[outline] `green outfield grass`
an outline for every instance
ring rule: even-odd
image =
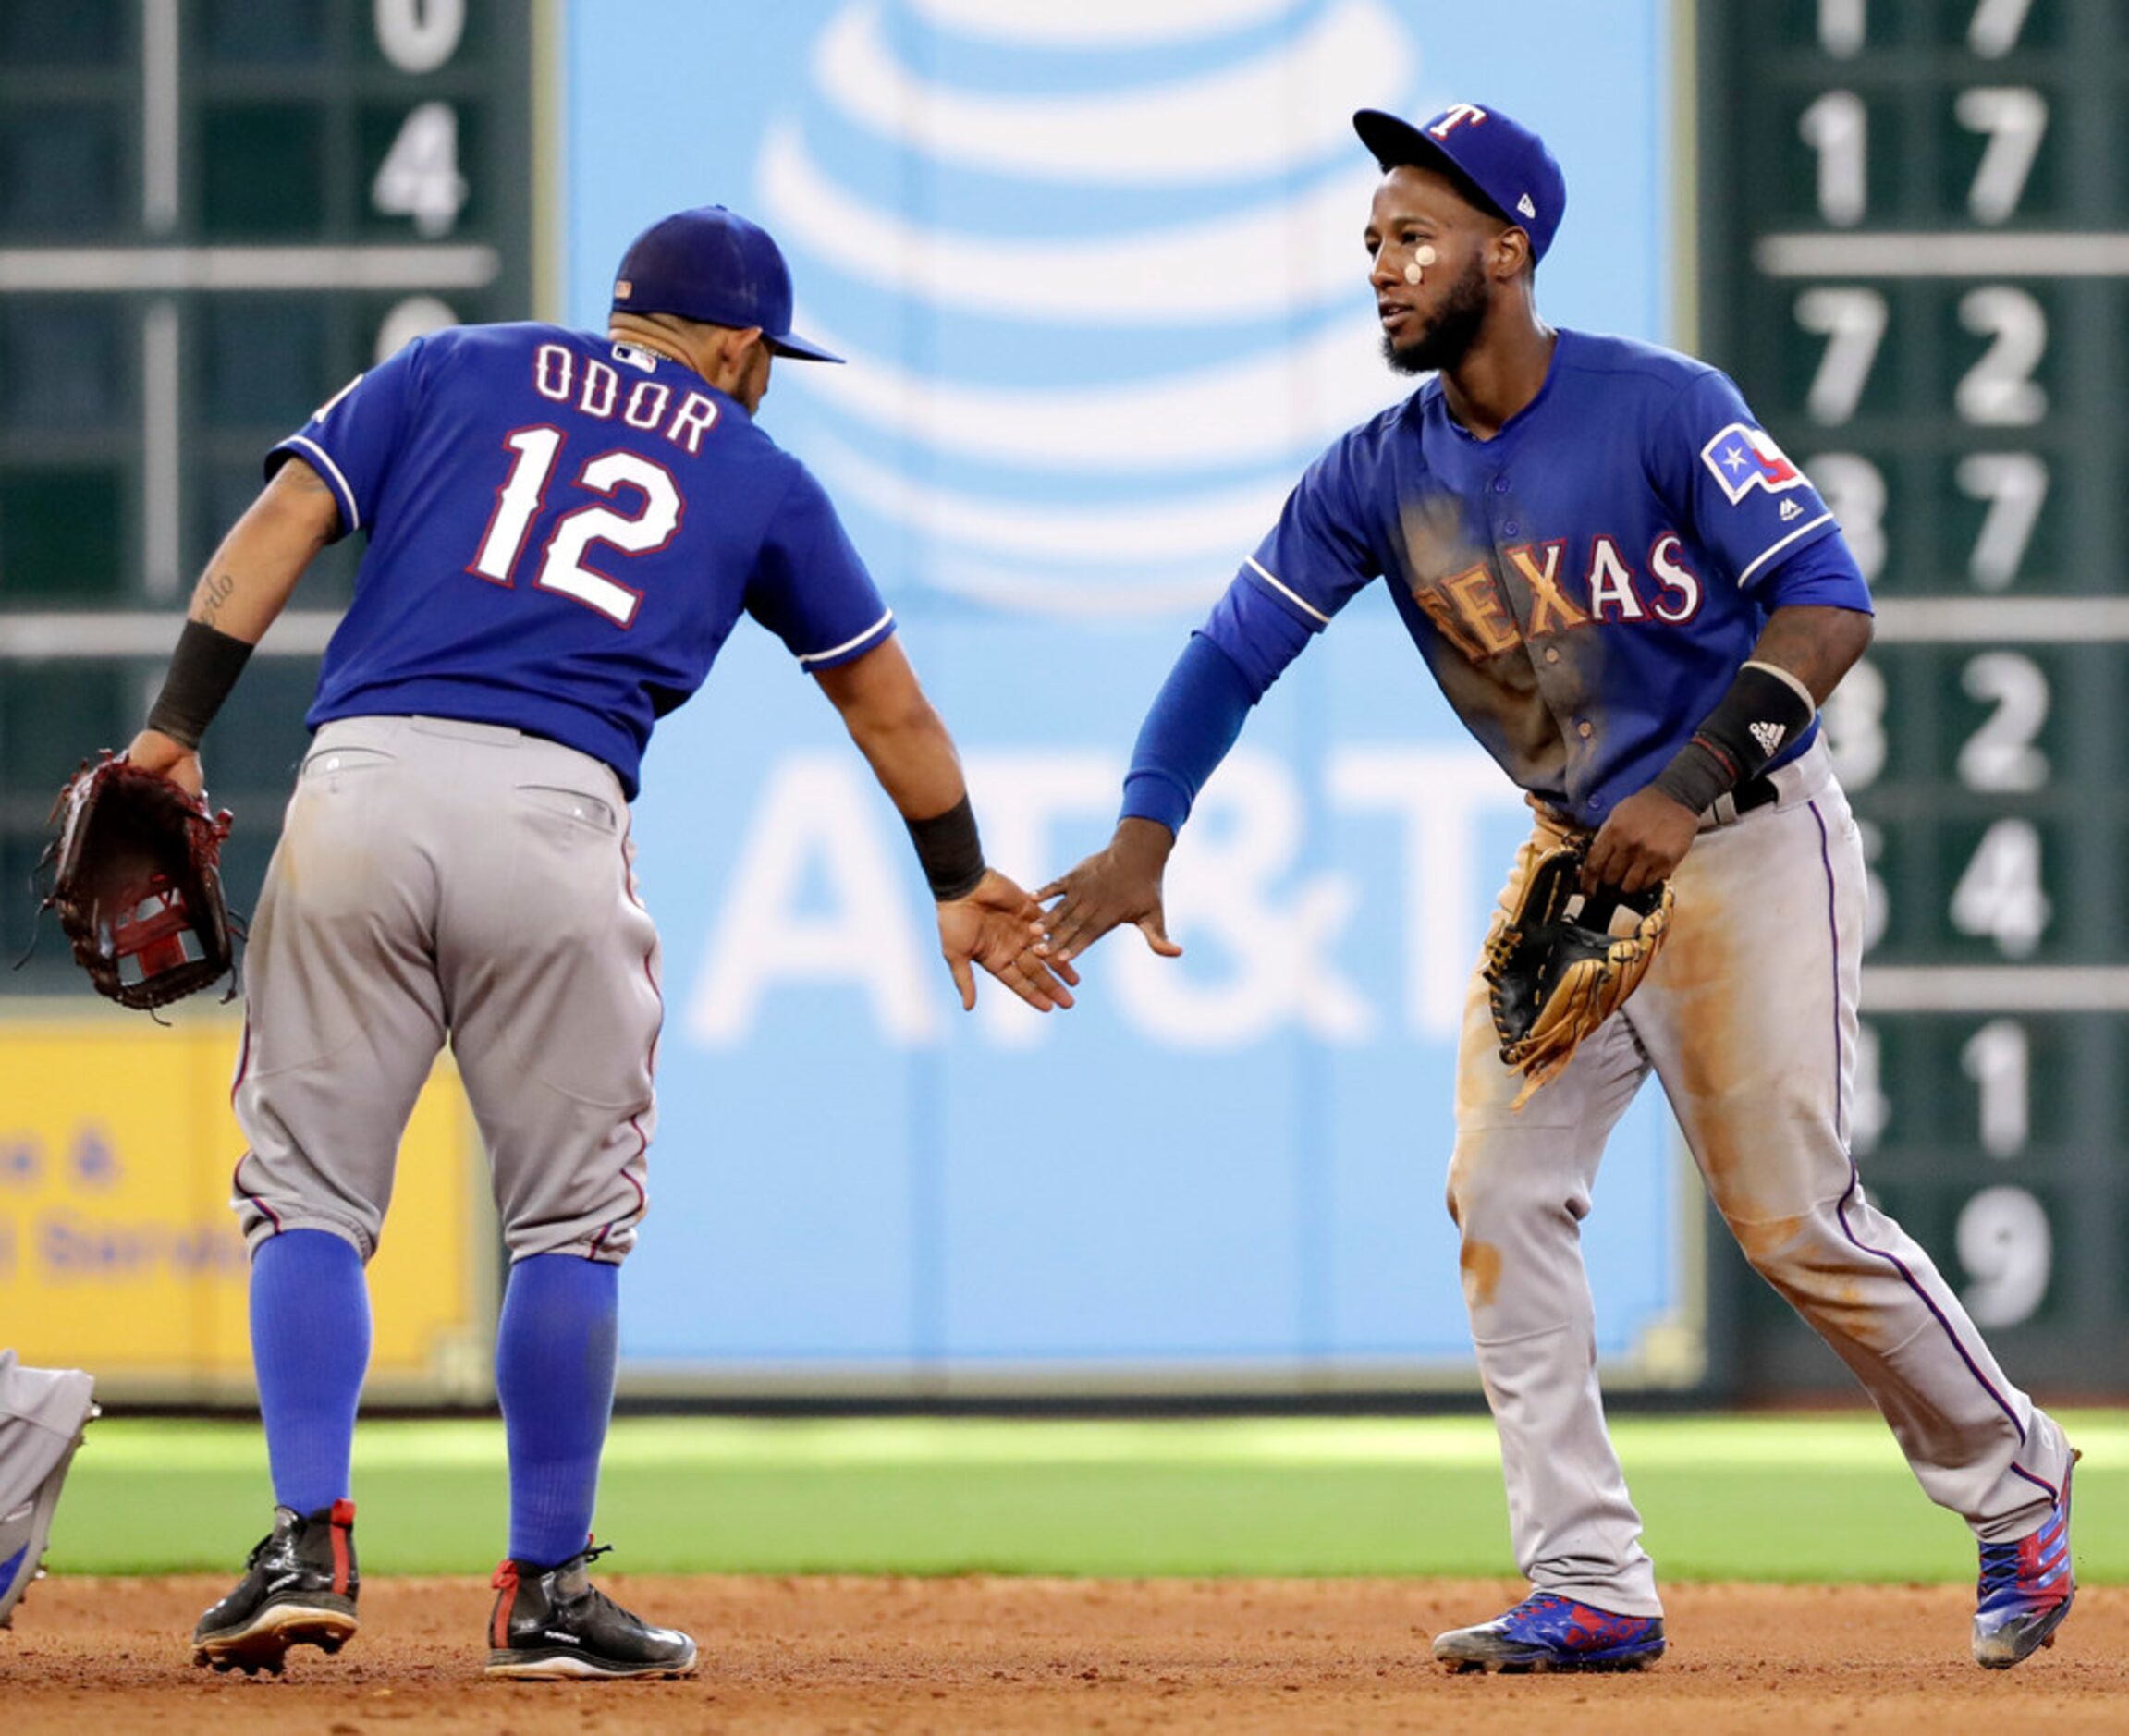
[[[628,1420],[616,1424],[606,1461],[597,1527],[618,1571],[1014,1573],[1087,1575],[1512,1575],[1492,1429],[1483,1418],[1120,1422]],[[1875,1415],[1621,1420],[1613,1431],[1647,1523],[1647,1544],[1667,1579],[1958,1581],[1972,1577],[1975,1558],[1964,1525],[1927,1501]],[[270,1518],[263,1437],[255,1425],[110,1419],[96,1424],[75,1465],[48,1559],[55,1572],[234,1571]],[[366,1423],[359,1436],[354,1471],[362,1567],[370,1574],[485,1572],[504,1549],[503,1445],[498,1423]],[[2076,1559],[2082,1579],[2129,1583],[2129,1412],[2084,1412],[2063,1419],[2086,1455],[2077,1479]]]

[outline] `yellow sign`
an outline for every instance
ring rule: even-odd
[[[175,1400],[240,1398],[251,1390],[248,1322],[248,1256],[228,1203],[243,1141],[229,1107],[229,1088],[241,1025],[225,1011],[185,1015],[165,1029],[141,1017],[16,1001],[0,1022],[0,1339],[33,1364],[82,1366],[97,1375],[100,1394]],[[393,1205],[369,1273],[373,1344],[366,1396],[405,1401],[483,1397],[488,1390],[495,1299],[495,1241],[479,1143],[447,1055],[426,1084],[403,1141]]]

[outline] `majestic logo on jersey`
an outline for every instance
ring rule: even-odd
[[[1719,483],[1731,505],[1740,504],[1755,487],[1775,494],[1804,484],[1805,478],[1764,430],[1735,422],[1719,431],[1702,449],[1701,460]]]

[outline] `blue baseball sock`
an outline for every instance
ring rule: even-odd
[[[352,1244],[328,1231],[297,1228],[261,1242],[251,1261],[250,1311],[252,1351],[275,1501],[306,1516],[350,1495],[350,1453],[359,1400],[370,1353],[370,1312],[362,1263]]]
[[[510,1271],[498,1329],[496,1383],[506,1425],[510,1474],[509,1558],[521,1565],[549,1568],[584,1550],[589,1539],[602,1449],[612,1406],[618,1337],[618,1266],[557,1253],[523,1258]]]

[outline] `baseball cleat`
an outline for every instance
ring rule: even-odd
[[[2069,1534],[2071,1479],[2079,1453],[2073,1452],[2060,1495],[2041,1526],[2029,1536],[2013,1541],[1981,1546],[1976,1609],[1971,1632],[1974,1661],[1987,1669],[2010,1669],[2038,1649],[2053,1646],[2056,1632],[2070,1612],[2075,1588]]]
[[[1661,1656],[1666,1646],[1662,1619],[1617,1615],[1556,1595],[1536,1594],[1491,1622],[1442,1633],[1433,1642],[1435,1658],[1460,1671],[1479,1670],[1500,1673],[1639,1670]]]
[[[296,1645],[312,1644],[329,1655],[337,1653],[357,1631],[360,1580],[352,1537],[355,1503],[343,1499],[306,1516],[276,1506],[273,1531],[251,1552],[244,1578],[225,1598],[203,1614],[194,1632],[195,1664],[224,1671],[282,1673],[287,1653]]]
[[[653,1676],[679,1677],[693,1672],[698,1651],[694,1640],[685,1632],[647,1624],[590,1585],[587,1564],[608,1548],[592,1547],[552,1568],[542,1569],[504,1559],[491,1581],[498,1595],[490,1623],[488,1675],[518,1680],[596,1679]]]
[[[11,1627],[14,1610],[34,1581],[43,1577],[43,1560],[64,1482],[89,1423],[102,1413],[92,1399],[92,1378],[83,1372],[68,1370],[46,1377],[40,1370],[38,1378],[55,1378],[67,1396],[58,1412],[57,1425],[64,1430],[69,1411],[75,1418],[69,1439],[52,1467],[20,1504],[0,1514],[0,1629]],[[40,1425],[45,1421],[45,1400],[39,1400]]]

